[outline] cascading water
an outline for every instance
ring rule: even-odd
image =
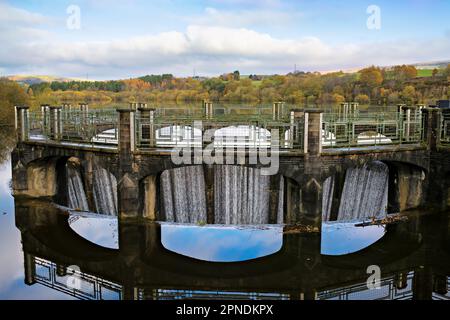
[[[331,209],[333,201],[333,196],[335,185],[335,176],[332,176],[325,180],[323,184],[323,191],[322,212],[322,220],[325,221],[329,221],[330,219]]]
[[[387,165],[379,161],[375,161],[364,165],[362,168],[351,168],[347,170],[338,213],[338,220],[344,221],[347,220],[361,220],[373,217],[377,218],[381,218],[387,215],[389,174]],[[335,179],[331,177],[324,182],[323,203],[323,221],[328,221],[330,215]]]
[[[270,177],[261,175],[261,170],[237,166],[232,166],[220,165],[215,167],[215,183],[214,187],[215,195],[215,224],[269,224],[269,197],[270,193],[269,189]]]
[[[93,193],[96,212],[107,215],[117,215],[117,182],[115,176],[110,173],[104,168],[96,167],[93,172]]]
[[[261,175],[262,170],[238,166],[216,165],[214,169],[214,224],[269,224],[269,219],[270,177]],[[164,171],[161,175],[160,182],[162,194],[161,198],[166,221],[184,223],[199,223],[207,221],[207,211],[205,177],[202,166],[191,166]],[[280,180],[279,201],[277,223],[283,223],[283,214],[284,182],[282,176]]]
[[[190,166],[164,171],[161,175],[161,182],[162,196],[166,221],[184,223],[204,223],[207,221],[206,214],[206,207],[205,184],[204,174],[202,166]]]
[[[78,163],[69,159],[66,165],[67,181],[68,205],[70,208],[83,211],[88,211],[89,207],[83,183],[80,171],[80,167]]]

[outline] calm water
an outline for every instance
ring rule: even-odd
[[[409,213],[408,220],[389,225],[369,226],[356,226],[357,222],[331,222],[322,224],[322,233],[305,233],[289,232],[281,225],[240,226],[196,225],[168,223],[119,224],[116,217],[70,211],[47,202],[12,198],[10,187],[11,173],[10,160],[0,160],[0,299],[169,299],[192,298],[287,299],[429,299],[449,299],[450,251],[450,228],[449,213],[433,213],[422,210]],[[379,267],[382,276],[379,289],[369,290],[366,282],[369,276],[367,269],[372,266]]]
[[[356,227],[354,223],[324,223],[322,234],[283,233],[283,226],[238,227],[181,225],[168,223],[156,224],[127,224],[119,225],[116,218],[66,211],[46,202],[14,200],[10,193],[10,165],[8,160],[0,167],[0,264],[0,299],[132,299],[165,299],[198,297],[255,299],[260,298],[289,299],[311,298],[322,299],[410,299],[414,295],[445,299],[450,298],[447,292],[450,270],[449,230],[450,226],[447,214],[430,215],[421,213],[413,213],[409,220],[396,225]],[[379,265],[382,273],[381,289],[368,290],[366,285],[367,269],[369,265]],[[80,277],[70,277],[73,269]],[[73,290],[73,278],[77,286]]]

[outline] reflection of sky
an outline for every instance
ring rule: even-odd
[[[72,219],[75,216],[80,218],[70,224],[70,227],[78,234],[82,237],[100,246],[113,249],[119,249],[118,238],[118,222],[117,217],[112,217],[101,215],[90,215],[74,213],[70,215]]]
[[[369,246],[382,238],[385,232],[384,226],[354,227],[355,223],[332,222],[330,223],[323,223],[322,225],[321,254],[330,255],[341,255],[356,252]]]
[[[9,185],[11,178],[11,167],[8,159],[6,162],[0,165],[0,300],[9,299],[70,299],[71,297],[40,285],[36,284],[30,287],[24,284],[24,268],[23,255],[19,230],[15,227],[14,214],[14,201],[10,191]]]
[[[205,226],[203,227],[188,225],[162,224],[161,239],[163,246],[167,249],[180,254],[201,260],[216,262],[233,262],[249,260],[269,255],[278,251],[281,249],[283,240],[282,227],[276,227],[250,228],[252,227],[241,228],[225,226]]]

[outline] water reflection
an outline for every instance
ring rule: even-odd
[[[322,224],[321,254],[328,255],[343,255],[357,252],[372,245],[384,236],[386,227],[379,225],[360,227],[355,226],[355,222],[344,222],[340,223],[332,222]]]
[[[216,226],[209,226],[201,227],[190,225],[181,225],[164,223],[161,227],[161,241],[164,247],[169,250],[179,254],[201,260],[213,262],[234,262],[250,260],[266,256],[275,253],[281,249],[283,240],[283,228],[274,226],[244,227]]]
[[[100,219],[94,224],[95,216],[68,214],[49,204],[16,200],[16,223],[20,231],[26,258],[23,278],[33,287],[46,286],[81,299],[176,299],[186,298],[297,299],[432,299],[449,299],[447,287],[450,261],[448,249],[448,218],[444,216],[419,216],[398,224],[381,227],[374,226],[362,228],[349,224],[324,224],[323,237],[318,234],[283,232],[282,226],[271,226],[263,229],[189,225],[124,223],[119,225],[119,250],[107,249],[112,246],[103,238],[106,230],[109,238],[115,231],[108,219]],[[366,285],[367,276],[366,267],[372,264],[379,265],[383,273],[382,290],[370,291]],[[81,291],[74,292],[64,281],[66,268],[74,264],[80,268],[79,275],[84,280]],[[90,240],[80,243],[80,235]],[[219,262],[232,262],[225,265]],[[439,286],[434,285],[437,278]],[[94,243],[103,244],[102,248]]]
[[[112,249],[119,249],[118,236],[118,222],[117,218],[96,214],[83,214],[72,212],[69,218],[69,224],[72,229],[73,230],[82,237],[99,246]]]

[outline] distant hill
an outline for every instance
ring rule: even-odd
[[[437,68],[437,69],[441,68],[445,68],[446,66],[450,64],[450,60],[446,60],[448,61],[436,61],[432,62],[418,63],[412,65],[419,69],[432,69]]]
[[[31,85],[46,82],[50,82],[54,81],[67,82],[75,80],[79,80],[80,79],[67,78],[42,75],[13,75],[9,76],[6,76],[6,78],[12,81],[15,81],[19,83]]]

